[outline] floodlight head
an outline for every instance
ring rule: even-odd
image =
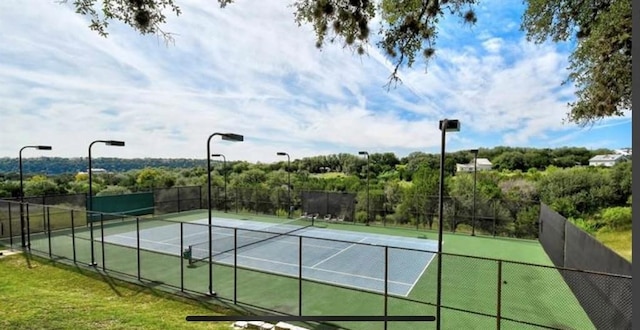
[[[287,156],[287,153],[283,152],[277,152],[277,155],[280,156]]]
[[[362,155],[369,155],[367,151],[359,151],[359,154]]]
[[[222,140],[237,142],[242,142],[244,139],[243,135],[241,135],[233,133],[224,133],[220,135]]]
[[[210,156],[215,157],[220,157],[223,155],[221,154],[213,154]]]
[[[477,149],[470,149],[469,151],[475,155],[477,156],[479,150]]]
[[[447,132],[456,132],[460,131],[460,127],[461,125],[459,120],[453,119],[447,119],[443,120],[439,120],[439,129],[442,130],[444,121],[446,121],[446,125],[445,130]]]
[[[109,140],[105,142],[106,145],[111,146],[125,146],[125,142],[123,141]]]
[[[37,148],[35,149],[42,150],[52,150],[52,147],[50,146],[40,145],[35,147]]]

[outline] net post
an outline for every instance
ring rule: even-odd
[[[50,218],[50,207],[46,206],[45,205],[46,211],[46,226],[48,242],[48,248],[49,258],[52,259],[52,250],[51,237]]]
[[[181,292],[184,292],[184,257],[181,256],[180,261],[180,288]],[[180,221],[180,248],[181,254],[184,250],[184,231],[183,227],[184,223]]]
[[[501,322],[501,299],[502,277],[502,260],[498,260],[497,281],[498,281],[497,286],[497,309],[496,316],[497,314],[496,323],[496,330],[500,330]]]
[[[137,269],[137,277],[138,281],[141,281],[141,270],[140,249],[140,232],[139,217],[136,217],[136,241]]]
[[[298,235],[299,239],[299,261],[298,259],[299,264],[298,285],[299,293],[298,298],[299,316],[302,316],[302,301],[303,287],[302,289],[303,265],[302,261],[303,259],[303,252],[302,248],[303,244],[302,245],[303,237]]]
[[[104,235],[104,213],[101,213],[100,216],[101,244],[102,264],[102,270],[105,271],[106,271],[105,259],[105,254]]]
[[[234,228],[234,299],[233,297],[234,304],[237,304],[237,254],[237,248],[238,250],[237,243],[237,228]]]
[[[74,214],[74,210],[70,210],[71,220],[71,226],[72,242],[72,246],[73,260],[74,264],[75,264],[77,260],[76,251],[75,232]]]
[[[10,247],[13,248],[13,235],[12,224],[11,209],[11,205],[13,205],[9,202],[7,202],[8,206],[8,210],[9,228],[9,233]]]

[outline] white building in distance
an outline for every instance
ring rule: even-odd
[[[488,159],[484,158],[477,158],[476,163],[477,161],[476,165],[477,171],[482,171],[491,170],[492,168],[492,164]],[[470,163],[466,164],[456,164],[456,172],[473,172],[474,170],[474,164],[473,159]]]
[[[618,163],[629,160],[628,156],[621,154],[609,154],[607,155],[597,155],[590,159],[589,160],[589,166],[600,166],[611,167]]]

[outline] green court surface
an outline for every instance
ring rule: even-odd
[[[442,324],[444,329],[487,329],[496,327],[499,300],[502,329],[552,328],[563,329],[593,329],[594,327],[558,271],[550,266],[550,262],[538,241],[483,237],[447,233],[443,235],[442,278]],[[271,311],[303,316],[324,315],[380,316],[385,314],[385,295],[303,280],[300,300],[300,279],[222,265],[213,264],[213,283],[218,298],[230,302],[236,301],[241,306],[257,307]],[[205,294],[208,290],[208,267],[204,265],[193,267],[183,258],[151,251],[139,251],[139,272],[137,249],[111,244],[94,241],[94,256],[99,268],[111,273],[125,274],[164,284],[172,289]],[[389,315],[403,316],[420,315],[436,315],[437,257],[428,266],[407,297],[387,296],[387,311]],[[53,257],[73,260],[73,245],[71,231],[68,227],[51,231],[51,240],[44,231],[31,236],[31,250]],[[317,227],[437,240],[437,233],[432,231],[390,228],[322,222],[316,221]],[[153,219],[145,218],[138,222],[140,230],[182,222],[207,219],[207,211],[200,210],[168,215],[163,215]],[[78,264],[89,264],[91,260],[88,227],[83,223],[75,228],[75,259]],[[136,220],[110,220],[103,226],[94,224],[94,238],[119,233],[136,232]],[[287,220],[283,218],[245,214],[214,212],[213,217],[259,221],[277,223]],[[435,323],[389,322],[387,329],[435,329]],[[383,323],[344,322],[335,325],[351,329],[383,329]]]

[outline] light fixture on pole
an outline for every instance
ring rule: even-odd
[[[211,260],[213,254],[212,247],[212,216],[211,193],[211,156],[210,145],[211,139],[215,136],[221,136],[222,140],[237,142],[241,142],[245,139],[242,135],[231,133],[219,133],[217,132],[212,134],[208,137],[207,144],[207,196],[208,204],[207,202],[208,214],[208,225],[209,245],[208,249],[209,255],[209,289],[208,296],[215,296],[216,294],[213,288],[213,267],[212,269],[213,260]]]
[[[287,158],[287,167],[288,187],[288,218],[291,218],[291,189],[290,170],[290,157],[288,153],[284,152],[277,152],[278,157],[279,156],[286,156]]]
[[[227,210],[227,176],[226,163],[226,159],[225,155],[221,154],[213,154],[210,156],[215,157],[222,157],[223,159],[224,180],[224,198],[223,205],[224,211],[226,214]]]
[[[24,198],[23,177],[22,154],[22,150],[29,148],[40,150],[52,150],[52,146],[38,145],[33,146],[25,146],[20,149],[19,154],[19,169],[20,189],[19,193],[20,197],[20,217],[22,248],[30,247],[30,244],[27,244],[27,241],[25,235],[26,228],[24,214]],[[12,233],[9,234],[12,235]]]
[[[437,275],[437,292],[436,329],[441,330],[441,302],[442,280],[442,249],[443,227],[443,208],[444,203],[443,199],[444,189],[444,175],[445,153],[446,132],[455,132],[460,131],[460,122],[457,120],[444,119],[439,122],[439,127],[441,131],[441,146],[440,169],[439,196],[439,202],[438,245],[438,260],[437,264],[438,268]]]
[[[474,177],[473,192],[473,196],[472,217],[472,236],[475,236],[476,214],[476,193],[477,171],[477,161],[478,149],[471,149],[470,152],[474,154]]]
[[[121,147],[125,146],[125,141],[107,140],[97,140],[92,142],[91,142],[88,148],[88,174],[89,188],[87,204],[87,221],[89,222],[90,230],[90,241],[91,261],[89,266],[96,266],[97,264],[95,261],[94,243],[93,222],[92,206],[93,206],[92,199],[93,201],[92,182],[92,157],[91,150],[92,146],[96,143],[103,143],[108,146],[116,146]]]
[[[365,225],[369,226],[370,218],[370,205],[369,186],[370,168],[369,153],[366,151],[360,151],[359,154],[362,155],[366,155],[367,163],[367,178],[366,182],[367,206],[367,216]]]

